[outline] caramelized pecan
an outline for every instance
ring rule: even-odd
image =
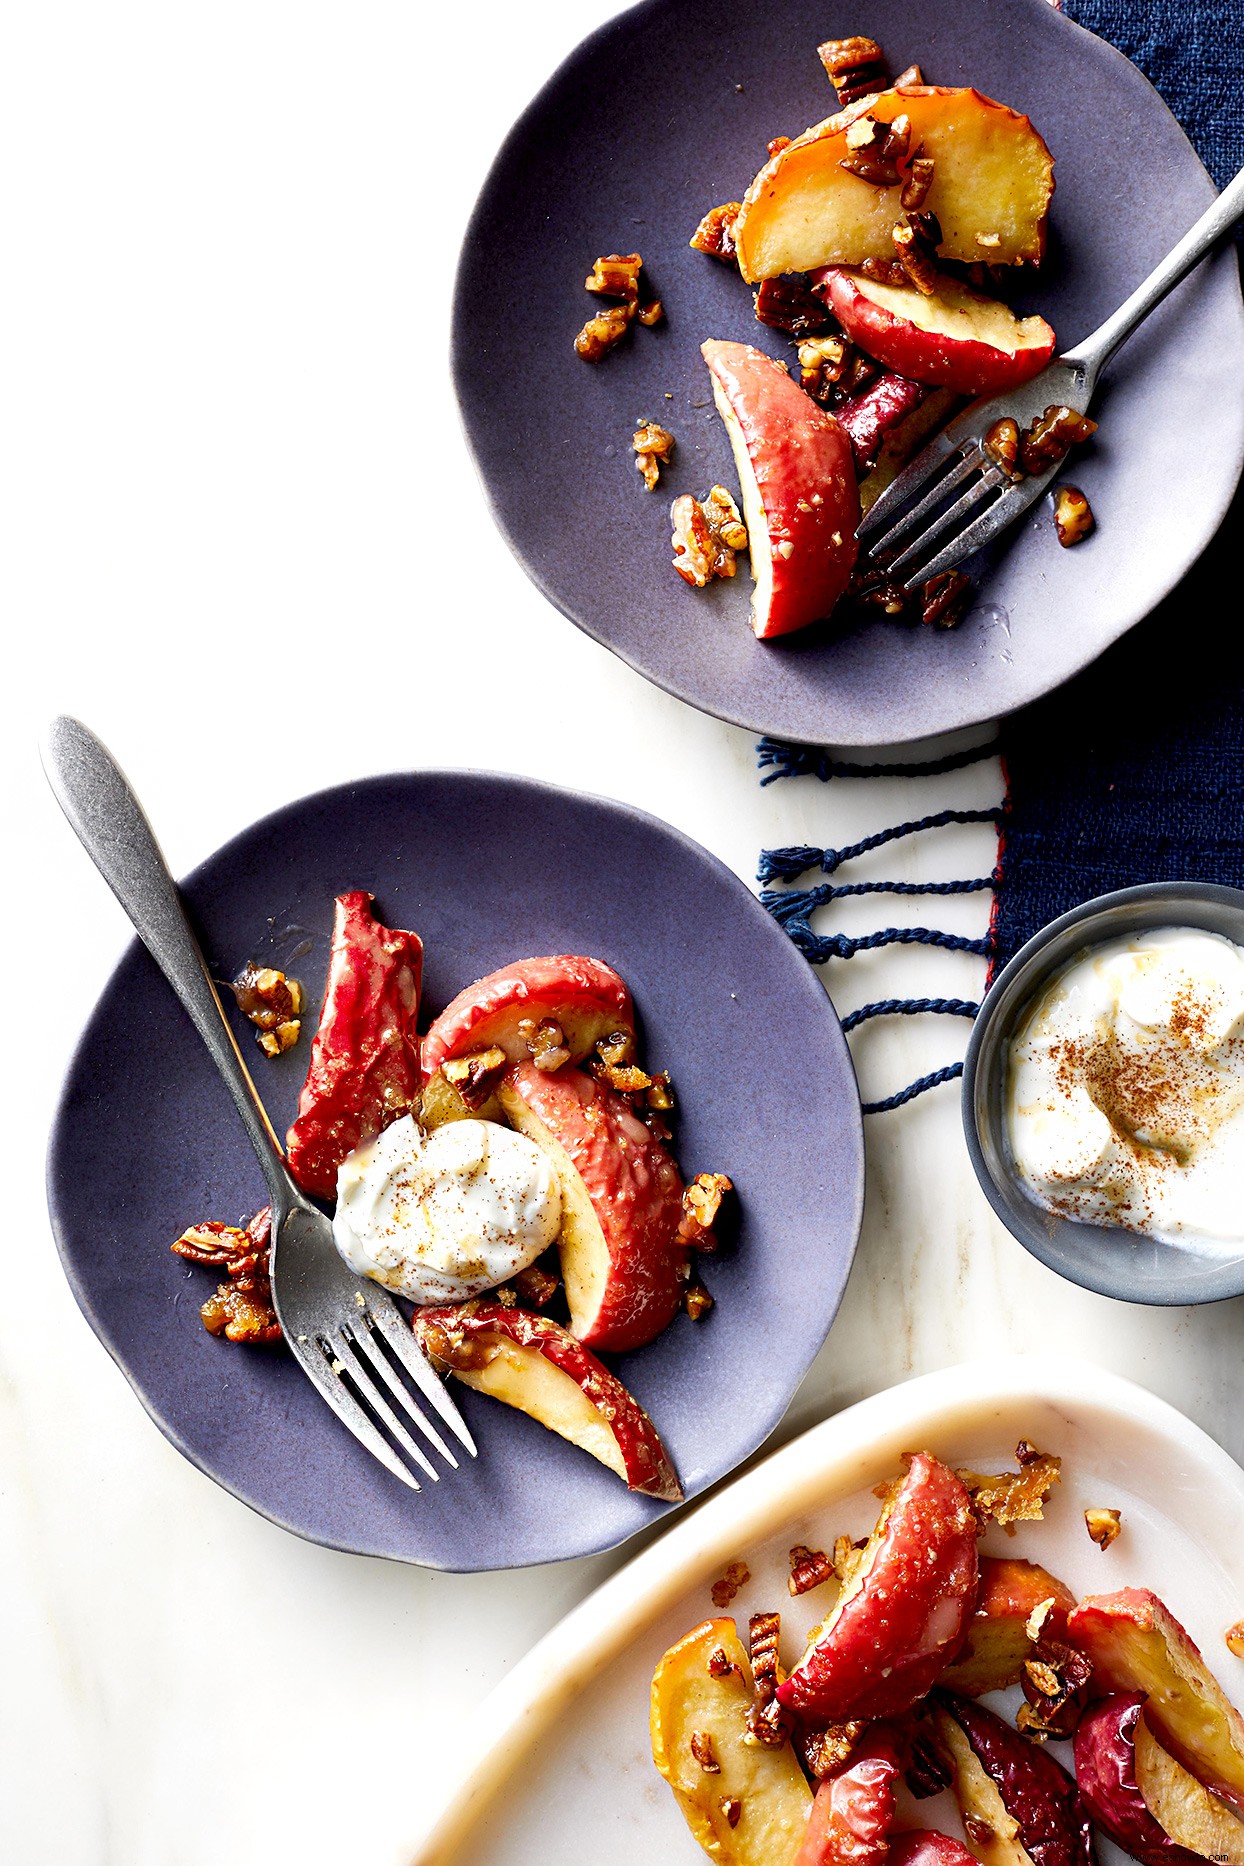
[[[1053,517],[1060,545],[1068,548],[1082,541],[1094,528],[1095,520],[1086,496],[1078,487],[1063,485],[1055,489]]]
[[[741,202],[729,202],[711,209],[703,216],[689,242],[693,249],[733,264],[736,256],[733,232],[735,222],[741,209]]]

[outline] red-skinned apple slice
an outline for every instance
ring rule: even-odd
[[[986,1866],[1096,1866],[1090,1816],[1074,1780],[1054,1757],[975,1702],[937,1691],[937,1729],[955,1764],[955,1787],[970,1851]]]
[[[974,1697],[1019,1683],[1025,1660],[1033,1655],[1033,1642],[1026,1631],[1030,1614],[1047,1599],[1053,1602],[1042,1628],[1044,1635],[1061,1641],[1066,1639],[1067,1617],[1075,1605],[1075,1597],[1062,1581],[1040,1566],[1022,1559],[983,1557],[980,1562],[980,1589],[962,1652],[944,1674],[941,1683],[963,1696]]]
[[[888,1839],[895,1816],[895,1784],[902,1765],[892,1733],[880,1724],[869,1731],[845,1765],[819,1784],[801,1846],[792,1866],[883,1866],[887,1856]]]
[[[861,349],[898,374],[932,386],[946,386],[970,397],[995,395],[1028,381],[1043,368],[1055,351],[1055,331],[1039,316],[1020,318],[1003,302],[990,298],[949,277],[941,277],[934,293],[926,295],[912,286],[886,285],[847,268],[828,268],[814,275],[814,285],[830,306],[848,337]]]
[[[1095,1668],[1095,1683],[1105,1690],[1143,1692],[1148,1699],[1145,1718],[1162,1742],[1200,1781],[1244,1811],[1244,1719],[1227,1698],[1190,1636],[1157,1596],[1145,1589],[1124,1589],[1114,1593],[1086,1597],[1068,1618],[1068,1638],[1085,1652]]]
[[[652,1421],[625,1387],[582,1344],[550,1318],[494,1303],[415,1310],[411,1323],[419,1340],[433,1358],[467,1384],[522,1411],[598,1459],[625,1481],[630,1489],[667,1501],[681,1501],[682,1493],[675,1471]]]
[[[1141,1693],[1125,1693],[1108,1696],[1091,1705],[1080,1721],[1074,1740],[1075,1778],[1092,1818],[1114,1842],[1144,1866],[1194,1866],[1194,1856],[1175,1843],[1158,1823],[1141,1793],[1136,1774],[1135,1740],[1145,1699]]]
[[[682,1181],[673,1159],[620,1095],[571,1065],[542,1074],[528,1058],[509,1069],[495,1092],[509,1122],[545,1151],[558,1174],[563,1200],[559,1250],[573,1333],[590,1348],[621,1353],[646,1345],[669,1324],[680,1304],[685,1253],[676,1238],[682,1210]]]
[[[760,640],[787,634],[828,616],[847,587],[857,552],[855,534],[860,518],[858,490],[849,438],[835,418],[813,402],[776,361],[748,344],[711,340],[700,346],[712,379],[714,397],[730,437],[741,488],[755,587],[752,600],[752,628]]]
[[[897,1716],[923,1698],[962,1644],[978,1588],[977,1525],[968,1492],[956,1474],[927,1452],[916,1453],[884,1509],[853,1576],[847,1580],[837,1603],[813,1643],[778,1690],[779,1700],[801,1715],[839,1722]]]
[[[1142,1714],[1135,1730],[1135,1779],[1145,1803],[1160,1827],[1178,1847],[1223,1866],[1244,1866],[1244,1823],[1186,1769],[1157,1741]]]
[[[561,1025],[571,1061],[581,1061],[599,1039],[616,1031],[633,1032],[634,1019],[630,993],[619,975],[601,960],[581,955],[561,955],[523,959],[484,977],[460,993],[434,1021],[422,1043],[423,1074],[433,1075],[448,1059],[494,1047],[502,1048],[511,1062],[526,1057],[530,1052],[519,1028],[520,1022],[553,1019]]]
[[[898,1833],[892,1836],[887,1859],[887,1866],[975,1866],[974,1857],[961,1841],[937,1830],[919,1829]]]

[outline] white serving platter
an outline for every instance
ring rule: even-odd
[[[985,1552],[1023,1554],[1058,1573],[1078,1595],[1137,1584],[1152,1587],[1183,1621],[1233,1700],[1244,1705],[1244,1664],[1227,1651],[1222,1633],[1244,1613],[1244,1471],[1198,1427],[1141,1388],[1079,1360],[1013,1356],[939,1371],[873,1396],[813,1428],[702,1503],[571,1612],[515,1668],[473,1719],[467,1767],[411,1858],[416,1866],[639,1866],[695,1866],[704,1859],[650,1760],[647,1724],[649,1684],[656,1661],[673,1640],[715,1611],[709,1590],[732,1560],[746,1560],[752,1576],[728,1609],[741,1622],[764,1606],[782,1610],[784,1656],[797,1656],[804,1632],[825,1612],[819,1590],[795,1601],[787,1595],[788,1550],[796,1541],[825,1548],[837,1533],[866,1534],[878,1510],[871,1486],[894,1472],[901,1453],[926,1448],[951,1463],[1005,1469],[1020,1437],[1063,1457],[1063,1478],[1041,1523],[1021,1525],[1014,1539],[994,1529],[981,1544]],[[1106,1552],[1089,1541],[1082,1515],[1087,1506],[1120,1508],[1124,1532]]]

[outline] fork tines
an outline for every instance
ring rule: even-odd
[[[971,437],[931,459],[928,448],[880,496],[863,519],[857,534],[873,564],[888,576],[910,587],[958,564],[975,546],[979,522],[1004,498],[1012,483],[1010,476],[982,450],[979,439]]]

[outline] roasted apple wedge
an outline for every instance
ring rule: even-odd
[[[955,1766],[954,1787],[970,1851],[986,1866],[1096,1866],[1090,1815],[1073,1779],[1051,1755],[978,1704],[938,1690],[936,1718],[938,1733]]]
[[[1078,1787],[1093,1819],[1112,1841],[1144,1866],[1193,1866],[1194,1856],[1175,1842],[1158,1822],[1142,1794],[1136,1774],[1136,1738],[1145,1698],[1139,1693],[1119,1693],[1096,1701],[1082,1717],[1074,1738],[1075,1775]]]
[[[753,573],[752,628],[760,640],[788,634],[828,616],[847,587],[857,552],[855,533],[861,515],[850,440],[836,419],[811,400],[777,361],[748,344],[711,340],[700,346],[711,375],[714,397],[730,437],[741,489]]]
[[[955,280],[942,275],[933,293],[879,282],[847,268],[827,268],[814,278],[814,286],[829,305],[848,337],[861,349],[901,376],[932,386],[944,386],[971,397],[996,395],[1037,376],[1053,354],[1057,338],[1051,326],[1040,316],[1020,318],[1002,301],[988,297]]]
[[[836,1722],[897,1716],[923,1698],[961,1646],[976,1598],[978,1584],[977,1525],[968,1492],[956,1474],[925,1451],[912,1456],[905,1476],[898,1481],[834,1608],[789,1677],[778,1687],[779,1700],[800,1715]]]
[[[512,1063],[531,1054],[531,1041],[542,1022],[557,1024],[564,1039],[565,1060],[580,1062],[599,1040],[616,1031],[633,1032],[634,1018],[630,994],[622,979],[604,961],[583,955],[558,955],[525,959],[491,973],[458,994],[432,1024],[421,1045],[424,1075],[432,1076],[447,1060],[500,1047]]]
[[[1065,1584],[1043,1567],[1023,1559],[983,1557],[980,1562],[980,1583],[976,1604],[961,1653],[943,1675],[941,1683],[962,1696],[975,1697],[1019,1683],[1025,1660],[1033,1655],[1034,1643],[1027,1630],[1030,1615],[1047,1600],[1052,1603],[1043,1623],[1042,1632],[1061,1640],[1066,1638],[1067,1616],[1075,1605],[1075,1597]]]
[[[892,185],[879,185],[842,165],[853,158],[849,134],[859,139],[862,118],[887,127],[903,116],[909,121],[909,149],[933,160],[933,181],[921,207],[939,221],[941,256],[965,262],[1038,263],[1043,255],[1049,203],[1053,190],[1053,157],[1027,117],[968,88],[902,86],[863,100],[802,134],[774,156],[750,185],[733,229],[742,276],[753,283],[788,272],[810,272],[827,265],[858,266],[869,260],[894,260],[893,228],[903,215],[901,165]]]
[[[1151,1732],[1143,1712],[1135,1728],[1135,1773],[1140,1793],[1160,1828],[1180,1847],[1201,1858],[1217,1862],[1221,1866],[1244,1866],[1244,1823],[1169,1753]]]
[[[682,1214],[682,1180],[671,1156],[620,1095],[584,1072],[569,1066],[543,1073],[530,1058],[514,1065],[497,1085],[496,1096],[509,1122],[541,1147],[554,1165],[562,1190],[562,1227],[558,1244],[573,1333],[590,1348],[623,1353],[647,1344],[668,1325],[680,1304],[686,1253],[676,1238]]]
[[[752,1702],[753,1680],[748,1656],[731,1618],[715,1618],[696,1627],[664,1654],[654,1673],[651,1690],[650,1729],[653,1761],[672,1791],[694,1837],[720,1866],[772,1866],[775,1861],[792,1861],[803,1839],[813,1797],[789,1743],[769,1747],[748,1739],[747,1715]]]
[[[667,1501],[681,1501],[682,1492],[671,1461],[651,1420],[621,1382],[569,1333],[551,1318],[495,1303],[418,1309],[411,1318],[414,1331],[434,1362],[470,1386],[524,1412],[590,1454],[624,1480],[630,1489]]]
[[[1085,1598],[1068,1618],[1068,1638],[1093,1662],[1096,1685],[1105,1690],[1140,1692],[1147,1697],[1145,1720],[1166,1748],[1205,1785],[1244,1811],[1244,1720],[1226,1696],[1189,1635],[1156,1595],[1145,1589],[1127,1589]]]
[[[793,1866],[886,1866],[890,1831],[895,1818],[895,1786],[902,1767],[893,1734],[881,1724],[868,1731],[845,1765],[819,1784],[803,1840]]]

